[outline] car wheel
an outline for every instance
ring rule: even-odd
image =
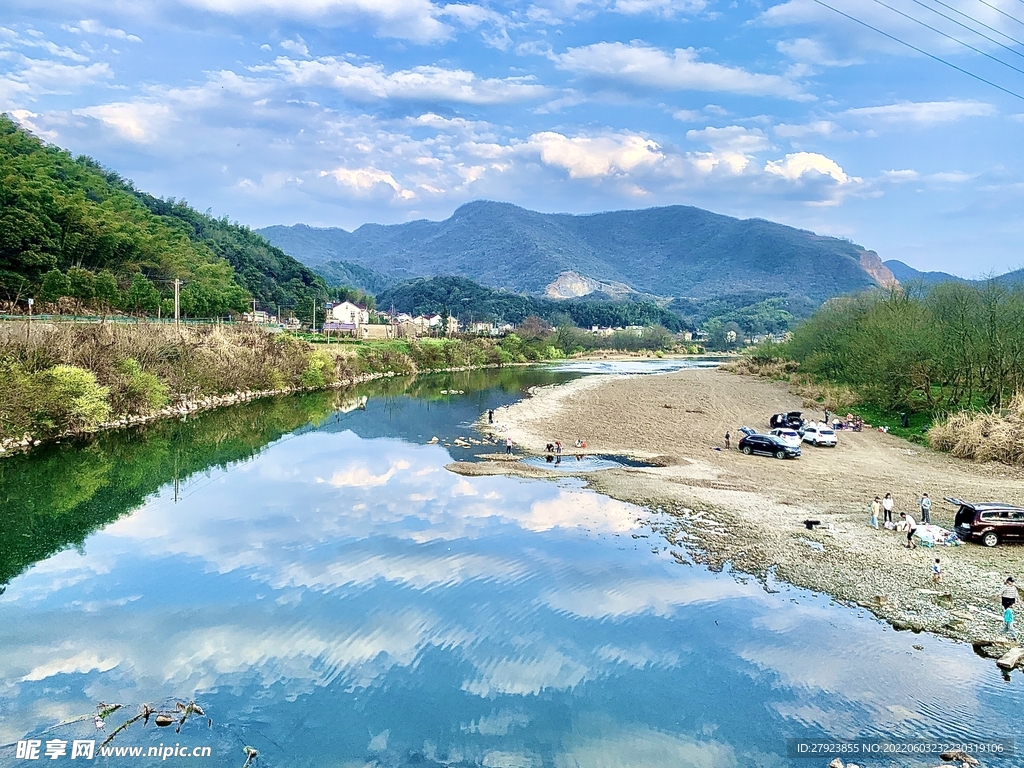
[[[780,450],[775,453],[775,457],[778,459],[784,459],[786,458],[786,454],[785,452]]]
[[[987,547],[994,547],[998,544],[999,540],[998,535],[994,532],[989,532],[984,534],[982,538],[982,543]]]
[[[749,446],[745,446],[740,450],[746,455],[751,455],[752,451],[752,450]]]

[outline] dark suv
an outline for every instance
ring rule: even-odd
[[[968,503],[958,499],[946,498],[945,501],[959,507],[955,517],[954,530],[958,537],[964,540],[976,541],[992,548],[1002,541],[1010,542],[1024,540],[1024,508],[998,502]]]
[[[801,412],[794,411],[786,413],[780,413],[772,415],[769,422],[771,428],[786,428],[798,430],[804,426],[805,422]]]
[[[738,447],[746,456],[754,453],[773,456],[779,459],[792,458],[798,458],[801,454],[800,448],[789,445],[773,435],[754,434],[745,436],[738,442]]]

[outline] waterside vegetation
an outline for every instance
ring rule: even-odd
[[[828,301],[810,318],[797,326],[788,342],[758,345],[735,369],[789,380],[796,390],[806,394],[805,403],[840,412],[855,407],[892,431],[966,458],[999,460],[1016,465],[1024,463],[1024,326],[1024,287],[992,280],[984,283],[950,282],[866,293]]]

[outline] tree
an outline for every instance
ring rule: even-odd
[[[65,274],[58,269],[54,268],[47,272],[43,277],[40,293],[40,298],[46,302],[57,302],[60,298],[71,295],[71,285],[70,281]]]
[[[541,338],[546,335],[551,331],[551,326],[543,319],[535,315],[530,315],[523,320],[520,324],[517,330],[520,337],[526,340]]]
[[[95,298],[95,277],[93,273],[80,267],[71,267],[68,271],[67,276],[70,283],[71,289],[70,295],[86,305],[91,304]]]
[[[96,275],[94,285],[96,298],[104,312],[109,312],[112,307],[117,306],[120,302],[120,290],[115,276],[108,270],[104,270]]]
[[[125,308],[133,313],[142,314],[146,312],[155,313],[160,303],[160,295],[153,283],[141,275],[136,274],[124,298]]]

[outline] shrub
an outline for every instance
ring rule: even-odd
[[[117,410],[125,413],[140,414],[157,410],[165,406],[169,402],[168,387],[153,373],[143,370],[138,361],[133,358],[125,358],[118,366],[120,374],[119,388],[116,399]]]
[[[300,385],[308,388],[323,388],[334,381],[334,363],[332,358],[324,352],[318,350],[311,353],[307,367],[300,376]]]
[[[68,430],[92,430],[110,417],[111,411],[109,400],[109,388],[101,386],[91,371],[69,365],[57,365],[33,376],[40,384],[38,401],[41,408],[37,411],[36,424],[49,432],[58,433]]]

